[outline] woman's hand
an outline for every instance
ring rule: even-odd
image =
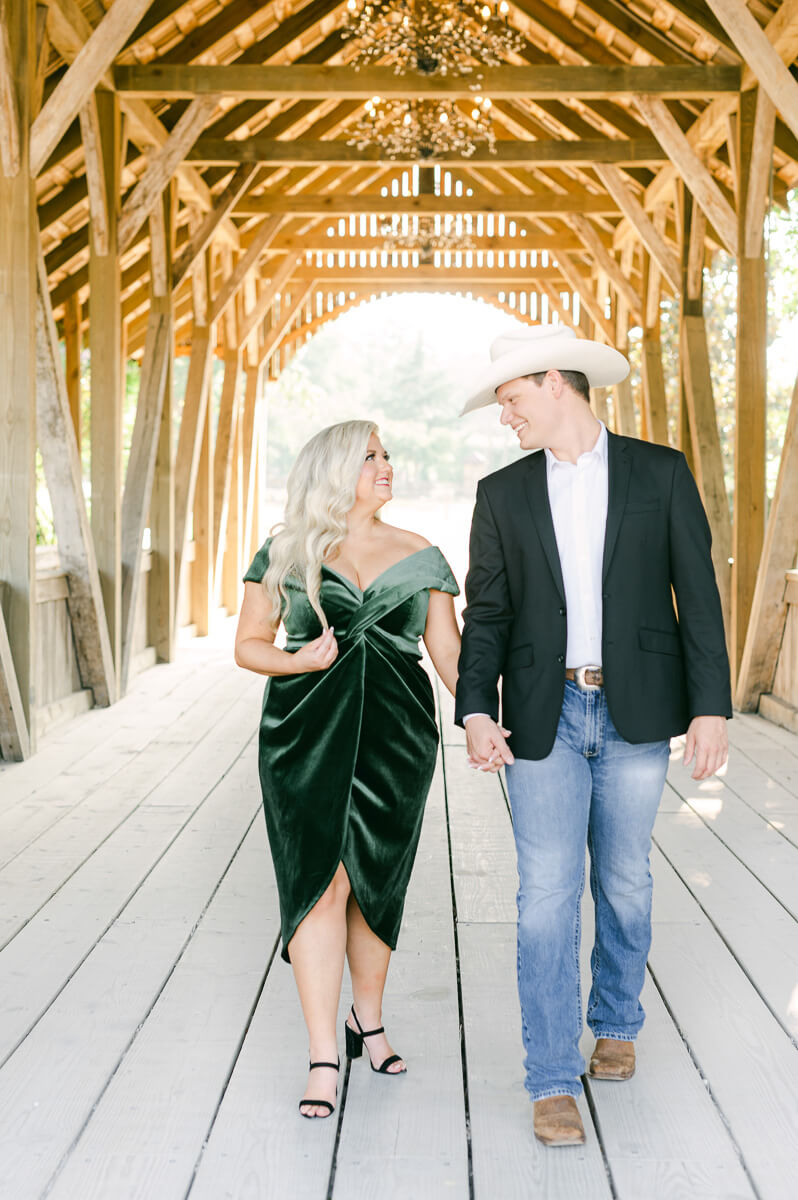
[[[338,656],[338,647],[333,628],[329,627],[320,637],[306,644],[293,654],[294,672],[298,674],[327,670]]]

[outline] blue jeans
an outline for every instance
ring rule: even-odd
[[[584,885],[586,844],[590,853],[590,882],[596,913],[596,936],[591,958],[592,982],[586,1021],[596,1037],[634,1041],[645,1017],[640,1001],[651,938],[652,882],[649,867],[651,833],[669,762],[669,741],[633,745],[625,741],[615,729],[608,710],[604,688],[585,692],[568,680],[554,747],[545,760],[518,760],[506,770],[518,859],[518,981],[526,1062],[526,1086],[533,1100],[560,1094],[580,1095],[585,1064],[578,1048],[583,1026],[579,968],[580,902]]]

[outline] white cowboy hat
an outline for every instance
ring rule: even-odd
[[[629,374],[630,365],[625,356],[612,347],[587,339],[578,338],[568,325],[541,325],[514,327],[493,340],[490,349],[491,363],[476,375],[469,388],[470,395],[460,415],[496,402],[496,389],[502,384],[523,376],[552,369],[583,372],[591,387],[606,386],[622,381]]]

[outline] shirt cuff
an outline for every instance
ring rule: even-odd
[[[463,716],[463,724],[465,725],[472,717],[477,716],[489,716],[489,714],[477,712],[473,713],[470,713]]]

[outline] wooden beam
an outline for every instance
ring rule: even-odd
[[[738,318],[736,340],[735,465],[735,489],[733,530],[732,617],[731,657],[732,679],[736,683],[746,638],[764,537],[766,494],[766,397],[767,295],[764,253],[761,249],[756,257],[738,256]],[[741,94],[738,127],[739,198],[738,211],[738,245],[745,247],[745,216],[748,206],[757,96],[755,90]]]
[[[798,138],[798,85],[769,38],[743,0],[706,0],[709,6],[734,43],[741,56],[794,135]]]
[[[588,166],[598,161],[626,165],[655,165],[667,158],[656,138],[598,138],[592,139],[546,139],[523,141],[512,139],[497,141],[493,151],[486,147],[477,147],[472,155],[464,157],[462,153],[445,152],[435,156],[435,165],[466,165],[478,163],[494,166],[556,166],[565,164]],[[375,143],[361,149],[341,139],[328,140],[253,138],[234,140],[200,137],[186,156],[188,161],[206,164],[238,163],[277,164],[288,166],[379,164],[390,167],[411,166],[421,161],[417,155],[400,158],[388,158],[381,144]]]
[[[729,137],[729,119],[737,104],[733,96],[720,96],[710,102],[687,132],[688,139],[695,150],[702,156],[714,153]],[[783,63],[791,64],[798,54],[798,0],[783,0],[778,9],[770,19],[764,31],[768,40]],[[669,163],[661,169],[646,190],[644,208],[655,208],[663,199],[673,184],[676,169]],[[618,228],[615,240],[619,243],[635,235],[634,227],[625,220]],[[755,86],[757,81],[749,66],[745,65],[740,90],[748,90]],[[734,161],[733,151],[729,157]]]
[[[317,284],[311,280],[304,288],[300,287],[299,292],[290,298],[287,304],[281,307],[281,313],[267,332],[258,352],[258,365],[260,366],[268,362],[271,357],[280,346],[288,332],[291,323]]]
[[[14,66],[11,50],[5,8],[5,4],[0,9],[0,164],[4,176],[11,179],[18,174],[20,169],[20,117]]]
[[[122,618],[121,693],[127,690],[131,667],[137,610],[141,586],[141,559],[142,541],[149,508],[160,429],[167,370],[170,361],[171,327],[169,316],[170,298],[153,297],[148,320],[148,332],[141,372],[140,386],[122,504],[121,547],[123,577],[122,588]]]
[[[192,235],[174,265],[172,276],[172,289],[179,287],[197,257],[203,252],[210,242],[220,223],[227,217],[258,171],[257,164],[243,164],[235,173],[211,211]]]
[[[604,334],[608,344],[614,345],[615,331],[612,322],[607,318],[601,305],[592,290],[590,281],[579,273],[572,262],[565,255],[558,260],[558,266],[571,290],[579,295],[580,302],[589,313],[594,322]]]
[[[644,210],[625,180],[622,173],[615,166],[598,164],[593,169],[627,219],[635,228],[641,240],[658,264],[663,274],[677,294],[680,286],[680,273],[677,259]]]
[[[35,193],[28,168],[28,138],[19,139],[19,169],[12,176],[0,175],[0,424],[0,585],[4,584],[2,605],[20,701],[15,742],[21,752],[27,730],[32,750],[36,749],[30,734],[34,684],[35,644],[35,513],[36,478],[35,463],[35,315],[37,238]],[[13,4],[4,8],[12,86],[18,107],[19,129],[26,130],[29,126],[35,50],[34,8],[28,4]]]
[[[92,93],[79,112],[89,206],[91,234],[95,250],[98,255],[108,254],[108,227],[106,199],[108,192],[105,176],[96,96]]]
[[[36,398],[37,438],[52,506],[60,561],[69,583],[68,606],[77,661],[82,686],[93,690],[95,705],[108,706],[117,695],[114,663],[97,562],[83,491],[83,476],[52,311],[47,290],[47,281],[43,258],[39,255],[36,324]]]
[[[152,0],[114,0],[113,4],[81,48],[68,70],[56,86],[34,121],[30,135],[30,169],[34,176],[39,174],[56,145],[85,102],[86,95],[93,91],[137,24],[139,19],[150,5]]]
[[[389,216],[393,214],[502,214],[510,216],[557,216],[568,213],[616,214],[622,210],[620,204],[610,196],[581,191],[568,194],[502,195],[487,192],[461,196],[381,196],[367,195],[341,196],[333,194],[288,196],[267,194],[254,197],[246,196],[237,204],[235,212],[243,215],[276,214],[313,217],[325,217],[370,214]],[[613,171],[617,168],[596,166],[596,171]]]
[[[252,311],[245,313],[238,332],[238,347],[242,347],[253,331],[261,321],[273,302],[276,295],[284,289],[296,270],[296,261],[293,256],[288,256],[281,264],[275,266]]]
[[[191,103],[178,120],[159,153],[152,159],[143,175],[125,202],[119,221],[118,239],[120,253],[124,253],[156,203],[167,183],[175,172],[187,149],[195,140],[217,106],[218,97],[211,95]]]
[[[213,301],[210,317],[211,324],[221,316],[238,291],[250,271],[254,269],[260,256],[273,241],[284,220],[280,215],[267,218],[259,224],[247,249],[237,263],[231,275],[223,282]]]
[[[117,245],[117,211],[120,171],[121,120],[117,98],[111,93],[98,91],[96,96],[106,189],[105,203],[108,232],[108,252],[102,256],[91,243],[89,270],[90,310],[89,338],[91,361],[90,441],[91,449],[91,524],[114,663],[118,673],[121,651],[121,556],[120,530],[122,487],[122,342],[120,268]],[[113,693],[111,702],[119,698]]]
[[[737,254],[737,234],[735,214],[712,175],[693,149],[688,139],[662,99],[650,96],[637,96],[636,105],[675,166],[684,182],[719,235],[730,253]]]
[[[424,99],[440,97],[473,101],[475,81],[468,75],[429,76],[414,72],[396,74],[392,67],[370,66],[353,73],[349,65],[243,65],[155,64],[118,66],[114,70],[115,85],[120,94],[170,100],[220,93],[240,99],[278,100],[334,97],[335,101],[365,100],[376,95],[386,99]],[[631,66],[626,64],[591,66],[537,64],[530,66],[485,67],[480,69],[479,89],[492,98],[535,99],[564,95],[586,99],[634,93],[704,100],[708,94],[739,91],[741,74],[738,66],[706,65]]]
[[[602,241],[597,229],[585,216],[573,215],[567,219],[569,224],[577,234],[585,247],[591,253],[597,266],[605,272],[619,296],[623,297],[631,312],[639,319],[641,315],[640,298],[619,264],[613,257]]]
[[[245,366],[246,376],[242,426],[243,466],[243,513],[242,548],[244,557],[251,556],[250,551],[253,541],[257,535],[256,503],[257,495],[257,446],[261,412],[262,372],[258,364]]]
[[[326,255],[335,255],[363,251],[376,251],[394,256],[404,252],[388,249],[385,234],[339,235],[336,227],[319,221],[311,231],[300,234],[287,233],[274,239],[265,252],[270,256],[292,252],[296,253],[308,251]],[[585,250],[585,242],[573,233],[550,233],[537,229],[517,228],[516,233],[499,234],[476,233],[476,218],[469,224],[463,223],[463,230],[472,244],[471,249],[462,253],[496,252],[535,253],[579,252]],[[612,244],[611,235],[593,226],[594,233],[600,244],[606,249]],[[246,235],[242,235],[242,242],[246,244]],[[335,230],[332,235],[327,230]]]
[[[756,711],[761,694],[771,692],[787,615],[785,592],[785,573],[794,567],[798,549],[798,380],[796,378],[783,442],[778,477],[770,509],[754,593],[748,630],[742,655],[734,702],[742,711]]]

